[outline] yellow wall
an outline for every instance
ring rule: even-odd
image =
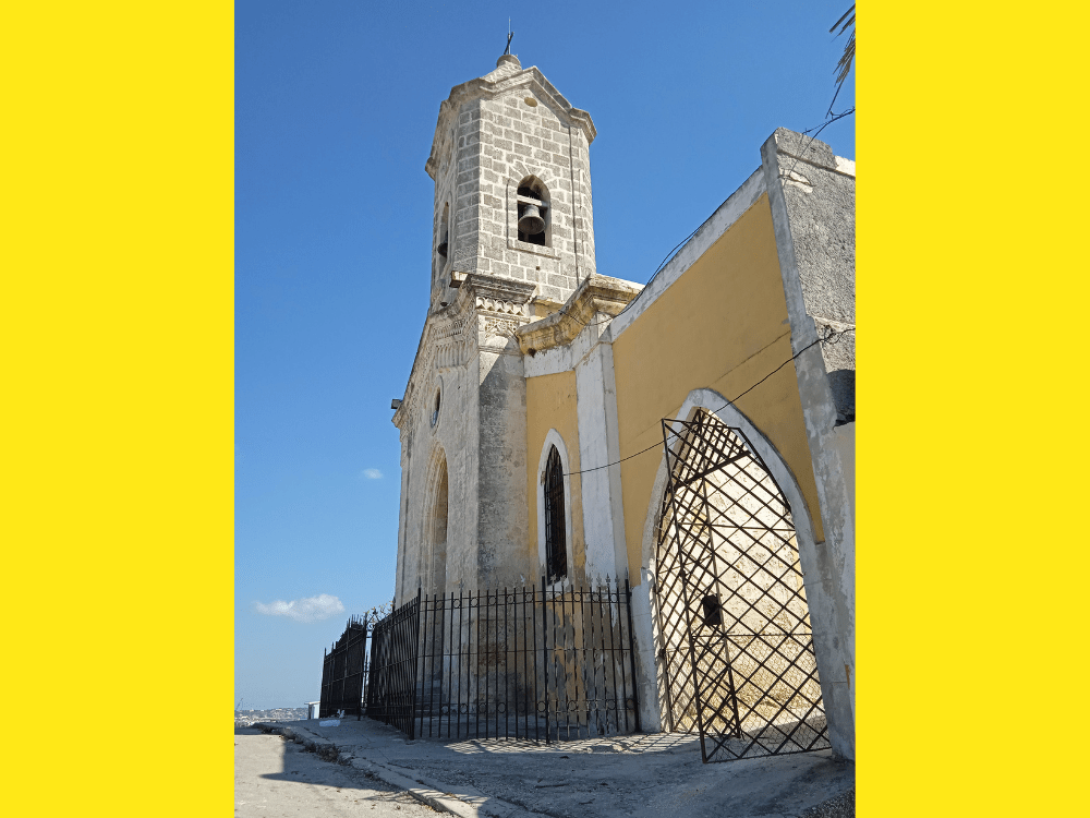
[[[526,395],[527,407],[527,470],[528,526],[526,546],[532,558],[537,561],[539,466],[542,449],[550,429],[555,428],[564,441],[567,452],[569,469],[574,472],[580,469],[577,411],[576,377],[574,371],[528,378]],[[572,576],[580,577],[585,567],[585,555],[581,498],[581,483],[578,475],[573,475],[569,480],[572,528]]]
[[[661,419],[674,416],[692,389],[709,388],[731,400],[792,356],[787,312],[767,194],[763,196],[722,236],[613,343],[621,456],[655,445],[659,450],[621,463],[626,537],[630,576],[639,583],[643,534],[656,472],[662,460]],[[736,402],[736,406],[770,440],[790,467],[809,507],[816,542],[824,540],[794,365],[790,364]]]

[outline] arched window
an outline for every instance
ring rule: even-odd
[[[448,258],[449,239],[449,203],[444,203],[441,220],[439,225],[438,234],[438,242],[436,250],[439,255],[446,259]]]
[[[446,586],[446,563],[447,551],[449,491],[447,463],[444,456],[439,465],[438,472],[435,476],[429,524],[430,530],[430,563],[427,567],[426,589],[432,593],[444,593]]]
[[[554,444],[550,450],[544,474],[544,503],[546,569],[548,582],[554,582],[567,576],[566,515],[562,464],[560,455]]]
[[[550,204],[546,187],[539,179],[532,175],[526,177],[519,183],[516,193],[517,206],[516,221],[519,241],[544,246],[551,246],[550,235],[551,231]]]

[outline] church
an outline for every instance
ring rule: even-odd
[[[417,597],[529,586],[556,589],[591,585],[607,577],[628,582],[639,722],[643,731],[684,729],[691,709],[678,704],[716,661],[733,662],[728,636],[740,628],[762,644],[771,628],[794,640],[803,629],[817,664],[805,683],[819,687],[832,749],[854,759],[854,393],[854,162],[837,157],[820,141],[780,128],[753,152],[756,168],[646,286],[599,273],[596,267],[589,151],[597,130],[589,113],[573,106],[538,70],[505,53],[491,72],[455,87],[441,106],[426,170],[435,183],[430,303],[404,396],[392,403],[401,445],[401,489],[395,606]],[[713,646],[701,633],[723,634]]]

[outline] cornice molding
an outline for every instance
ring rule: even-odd
[[[516,333],[521,351],[526,355],[571,343],[586,326],[593,324],[595,315],[602,313],[614,318],[644,289],[640,284],[604,276],[590,275],[572,294],[559,311],[520,328]]]
[[[502,313],[513,313],[529,315],[528,305],[535,295],[537,287],[535,283],[503,278],[480,273],[468,273],[461,277],[458,285],[462,291],[475,297],[474,306],[479,310]],[[452,284],[456,280],[452,274]]]
[[[451,286],[458,289],[457,297],[448,305],[430,313],[426,320],[401,405],[391,418],[395,426],[402,429],[407,419],[414,417],[417,401],[418,385],[427,392],[427,382],[434,371],[460,366],[471,358],[471,350],[478,347],[494,352],[498,350],[479,343],[490,335],[511,337],[518,328],[531,320],[531,304],[537,289],[537,284],[478,273],[455,272],[451,272]]]
[[[547,79],[535,65],[493,80],[484,76],[453,87],[447,100],[441,102],[433,143],[429,157],[425,164],[425,170],[433,180],[440,164],[442,141],[447,130],[449,117],[455,117],[463,105],[476,99],[494,99],[518,91],[532,90],[534,95],[553,108],[567,125],[582,128],[589,147],[596,137],[596,128],[589,113],[574,107]]]

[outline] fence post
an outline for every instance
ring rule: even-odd
[[[633,693],[632,697],[634,713],[635,732],[642,732],[640,720],[640,712],[638,692],[638,680],[636,676],[636,648],[631,608],[631,592],[629,578],[626,571],[625,594],[625,603],[627,614],[629,637],[629,650],[631,677],[633,684]],[[624,705],[627,707],[627,700]]]
[[[327,701],[327,695],[326,691],[328,668],[328,650],[323,648],[323,675],[320,695],[319,712],[319,717],[323,716]]]
[[[409,740],[415,739],[415,726],[417,691],[416,687],[417,675],[417,666],[419,659],[420,635],[420,608],[422,593],[422,587],[418,587],[418,593],[414,610],[415,620],[413,631],[413,643],[411,649],[412,657],[410,691],[411,700],[410,707],[410,721]]]
[[[363,620],[360,671],[361,675],[359,700],[357,714],[357,721],[362,720],[364,710],[365,694],[368,672],[368,632],[369,616],[365,613]]]
[[[547,616],[546,599],[547,577],[543,573],[541,582],[542,586],[542,593],[541,608],[542,614],[543,668],[543,699],[546,723],[545,734],[546,744],[550,743],[549,709],[548,692],[549,668],[547,637],[548,629],[546,624]]]

